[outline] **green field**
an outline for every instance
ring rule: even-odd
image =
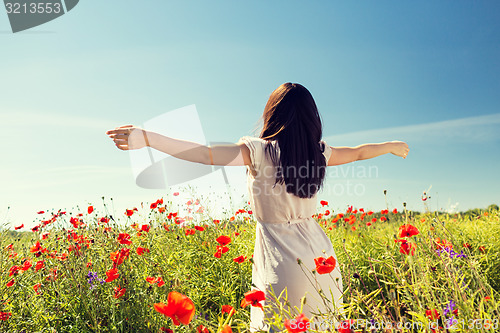
[[[44,213],[38,231],[16,231],[3,229],[0,233],[0,332],[169,332],[202,332],[201,324],[210,332],[248,332],[250,306],[242,308],[241,303],[245,293],[251,290],[251,263],[256,222],[248,207],[243,207],[230,218],[218,222],[206,215],[195,200],[190,203],[202,224],[184,226],[189,217],[175,215],[170,201],[157,200],[143,209],[120,213],[112,219],[97,210]],[[436,325],[436,332],[445,332],[450,325],[449,332],[498,331],[500,278],[499,236],[500,232],[498,207],[455,214],[436,213],[398,212],[389,207],[387,211],[369,212],[359,208],[335,213],[326,205],[319,209],[315,217],[332,241],[342,273],[344,285],[345,318],[336,318],[334,312],[327,314],[329,320],[354,319],[356,332],[396,332],[388,324],[407,324],[402,332],[430,332],[429,325]],[[193,301],[195,308],[194,317],[186,324],[175,325],[171,319],[155,310],[154,304],[167,303],[167,296],[175,290]],[[283,322],[300,315],[300,309],[289,309],[285,306],[269,320],[286,332]],[[413,225],[419,234],[405,237],[399,234],[401,225]],[[217,238],[223,235],[231,237],[226,251],[217,250]],[[314,263],[302,263],[306,273],[315,278]],[[235,308],[233,316],[221,311],[224,304]],[[370,319],[375,328],[369,331]]]

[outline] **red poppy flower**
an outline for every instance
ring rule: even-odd
[[[174,192],[173,194],[174,196],[178,196],[179,194],[179,192]]]
[[[122,264],[124,260],[128,258],[130,253],[130,249],[126,248],[123,248],[118,251],[112,252],[110,255],[111,260],[116,264],[114,265],[120,265]]]
[[[107,277],[106,282],[110,282],[118,278],[119,276],[118,270],[115,268],[111,269],[106,272]]]
[[[94,209],[93,206],[88,206],[88,214],[91,214],[92,213]]]
[[[231,243],[231,238],[229,236],[221,235],[223,236],[219,236],[216,240],[221,246],[225,246]]]
[[[134,209],[126,209],[126,210],[125,214],[129,217],[133,215],[134,213],[134,211],[138,211],[137,208],[132,208]]]
[[[241,255],[241,256],[234,258],[233,261],[237,263],[243,263],[245,261],[246,257],[245,257]]]
[[[415,252],[415,250],[417,246],[415,243],[408,242],[407,240],[403,239],[397,239],[399,240],[395,240],[395,242],[401,242],[400,248],[399,252],[406,255],[411,255],[413,256]]]
[[[221,331],[220,333],[232,333],[232,330],[230,326],[229,325],[225,325]]]
[[[206,229],[204,227],[200,226],[195,226],[194,228],[199,231],[203,231]]]
[[[389,210],[387,209],[383,210],[381,210],[381,214],[388,214],[389,212]]]
[[[316,271],[320,274],[326,274],[330,273],[334,270],[336,265],[336,261],[334,257],[330,256],[329,258],[319,257],[314,259],[314,261],[316,265]]]
[[[39,293],[38,291],[41,285],[39,282],[37,285],[36,283],[33,287],[34,290],[36,294],[40,294]]]
[[[175,326],[177,326],[181,323],[187,325],[191,322],[195,312],[195,307],[193,302],[186,296],[174,291],[169,293],[166,306],[164,303],[155,303],[154,307],[156,311],[165,315],[166,316],[171,318]]]
[[[121,297],[125,294],[126,290],[126,288],[120,288],[120,286],[118,286],[114,288],[114,295],[113,297],[117,299]]]
[[[147,278],[146,276],[146,281],[150,283],[151,284],[153,284],[157,282],[157,279],[153,277],[149,276]]]
[[[425,315],[426,313],[427,318],[432,319],[430,320],[435,320],[440,318],[440,316],[437,310],[435,309],[427,309]]]
[[[419,230],[414,226],[410,224],[404,224],[406,225],[401,225],[399,228],[399,233],[398,237],[409,237],[414,236],[419,234]]]
[[[0,320],[5,321],[9,319],[11,317],[12,313],[10,312],[0,312]]]
[[[9,276],[16,275],[17,275],[19,271],[22,268],[19,266],[16,265],[12,266],[9,270]]]
[[[7,283],[6,286],[9,287],[13,286],[15,284],[15,280],[13,279]]]
[[[127,233],[120,233],[117,239],[120,244],[130,245],[133,243],[130,240],[131,236]]]
[[[323,207],[324,206],[328,205],[328,201],[322,200],[321,199],[320,203]]]
[[[307,331],[310,327],[310,323],[308,318],[302,313],[295,318],[290,320],[289,319],[285,320],[284,324],[288,332],[294,333],[303,332]]]
[[[151,228],[150,225],[144,224],[141,226],[141,230],[145,232],[149,232],[150,228]]]
[[[150,208],[151,209],[155,209],[157,206],[158,205],[157,202],[153,202],[155,203],[151,203]]]
[[[21,224],[21,225],[14,228],[16,230],[22,229],[24,226],[24,224]]]
[[[31,260],[27,259],[23,264],[21,268],[19,269],[22,271],[27,271],[31,266],[32,268],[32,264]]]
[[[244,294],[245,298],[243,299],[242,300],[240,306],[244,308],[249,305],[256,307],[264,308],[260,302],[265,300],[265,293],[259,290],[251,290],[253,291],[249,291]]]
[[[30,252],[33,253],[39,252],[43,250],[42,249],[41,245],[39,241],[38,241],[31,247],[30,248]]]
[[[161,276],[156,279],[157,281],[157,286],[160,287],[164,285],[165,285],[165,283]]]
[[[197,333],[210,333],[210,332],[205,326],[201,325],[200,324],[197,328]]]
[[[45,267],[44,262],[44,260],[40,260],[42,261],[38,261],[35,266],[35,271],[37,271]]]
[[[355,325],[355,320],[353,319],[348,319],[350,320],[345,320],[337,324],[336,329],[337,329],[339,333],[350,333],[354,331]],[[352,331],[351,329],[352,327]]]
[[[192,228],[187,228],[185,231],[185,235],[194,235],[196,232],[196,230]]]
[[[230,317],[231,316],[235,313],[235,311],[234,307],[233,307],[229,305],[223,305],[222,308],[222,313],[228,313]]]
[[[385,221],[388,219],[384,216],[381,216],[380,219],[383,223]]]
[[[140,247],[139,246],[136,250],[137,254],[139,255],[143,255],[144,253],[145,252],[150,253],[150,250],[146,248]]]
[[[392,212],[394,213],[392,214],[397,214],[398,212],[397,208],[394,208]]]

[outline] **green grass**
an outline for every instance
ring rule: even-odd
[[[85,225],[75,229],[69,222],[69,213],[57,217],[55,221],[35,232],[0,231],[0,312],[12,313],[9,319],[0,321],[0,332],[159,332],[162,327],[179,332],[195,332],[198,325],[204,325],[212,332],[218,332],[228,323],[234,332],[248,332],[249,308],[239,307],[245,292],[251,290],[251,264],[256,223],[245,207],[233,219],[214,224],[212,219],[201,213],[202,225],[206,229],[186,236],[186,227],[181,227],[168,218],[172,204],[168,202],[151,210],[145,209],[142,219],[136,213],[129,218],[123,214],[119,221],[99,222],[104,214],[82,212]],[[410,212],[365,215],[342,212],[345,216],[338,218],[337,212],[323,215],[328,207],[323,207],[316,218],[332,241],[343,276],[345,312],[348,318],[357,319],[359,325],[371,319],[379,323],[419,323],[427,326],[432,321],[426,315],[426,310],[436,309],[440,316],[439,325],[443,327],[452,316],[457,322],[455,332],[483,331],[488,318],[492,325],[499,324],[500,257],[498,249],[500,245],[500,227],[498,210],[483,211],[479,210],[454,215]],[[153,303],[166,302],[169,292],[174,290],[188,296],[196,306],[195,317],[189,325],[174,326],[171,320],[154,310]],[[90,290],[88,272],[96,272],[99,278],[106,279],[106,272],[114,266],[110,254],[123,248],[130,249],[129,257],[117,266],[119,277],[111,282],[99,284]],[[395,243],[401,224],[411,224],[418,228],[419,234],[408,239],[417,246],[413,256],[400,253],[400,243]],[[299,310],[284,308],[269,319],[285,330],[283,320],[298,316]],[[455,252],[466,256],[452,258],[447,251],[437,255],[435,238],[444,239],[451,243]],[[231,236],[230,249],[219,258],[214,257],[217,245],[216,238],[222,235]],[[21,266],[29,259],[33,266],[22,272],[8,276],[12,266]],[[130,233],[132,245],[118,244],[118,233]],[[221,312],[222,305],[232,305],[237,311],[231,318]],[[147,276],[161,277],[166,283],[160,287],[146,281]],[[46,251],[37,256],[29,250],[37,240]],[[444,309],[452,300],[459,314],[445,314]],[[117,285],[127,290],[122,297],[114,299],[114,289]],[[45,267],[35,272],[35,263],[44,259]],[[238,264],[232,259],[241,255],[246,256],[245,262]],[[151,225],[149,232],[138,232],[142,224]],[[135,252],[139,246],[150,250],[140,256]],[[356,215],[356,221],[350,224],[346,218]],[[58,272],[55,279],[49,278],[55,268]],[[38,295],[32,287],[39,283]],[[165,212],[159,213],[158,207],[165,207]],[[303,263],[308,267],[314,267],[314,263]],[[387,217],[388,221],[380,221],[381,216]],[[316,274],[309,271],[312,280]],[[6,287],[12,279],[15,284]],[[137,223],[136,229],[129,225]],[[373,219],[371,226],[365,225]],[[50,233],[43,239],[43,233]]]

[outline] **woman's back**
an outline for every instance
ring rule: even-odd
[[[245,136],[239,140],[246,144],[250,151],[251,156],[252,166],[248,166],[248,187],[250,200],[252,209],[257,220],[262,223],[283,223],[288,221],[309,218],[315,213],[317,202],[317,195],[310,198],[300,198],[290,193],[286,193],[286,187],[285,183],[275,183],[276,177],[276,168],[269,155],[265,152],[265,148],[267,141],[260,138]],[[306,168],[289,168],[288,173],[296,173],[297,177],[304,176],[309,172]],[[323,142],[317,143],[325,146],[323,154],[327,162],[331,153],[331,148]],[[271,141],[272,148],[276,150],[279,158],[280,151],[277,141]]]
[[[336,258],[331,242],[322,229],[312,217],[315,212],[317,200],[317,195],[307,198],[302,198],[286,192],[285,184],[276,183],[276,169],[269,155],[265,152],[266,140],[247,136],[240,139],[250,150],[251,164],[248,168],[248,186],[250,202],[257,221],[254,253],[253,260],[252,284],[265,293],[267,304],[272,300],[271,289],[277,297],[286,288],[290,305],[299,308],[302,297],[307,295],[307,302],[303,310],[304,314],[310,318],[313,312],[318,312],[318,306],[323,313],[327,311],[321,298],[316,290],[317,286],[312,284],[298,263],[297,258],[301,260],[306,267],[305,272],[310,271],[314,266],[314,259],[323,256]],[[327,275],[316,275],[317,282],[326,295],[330,295],[330,289],[335,298],[334,302],[338,307],[342,300],[342,280],[338,266],[331,274],[336,280]],[[251,307],[251,328],[254,332],[259,329],[264,329],[264,312],[259,308]],[[321,144],[324,148],[323,154],[328,162],[332,149],[322,141]],[[275,140],[271,144],[279,150]],[[330,310],[334,307],[331,303]]]

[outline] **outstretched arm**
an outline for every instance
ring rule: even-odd
[[[389,153],[405,158],[409,151],[409,147],[405,142],[399,141],[394,141],[390,142],[365,144],[354,147],[332,147],[332,153],[328,162],[328,166],[332,166],[344,164],[360,160],[369,159],[381,155]]]
[[[250,152],[248,148],[245,144],[233,144],[208,146],[189,141],[172,138],[153,132],[144,130],[132,125],[125,125],[106,132],[109,137],[114,140],[116,146],[122,150],[130,150],[139,149],[148,146],[180,159],[202,164],[228,166],[237,166],[250,165]]]

